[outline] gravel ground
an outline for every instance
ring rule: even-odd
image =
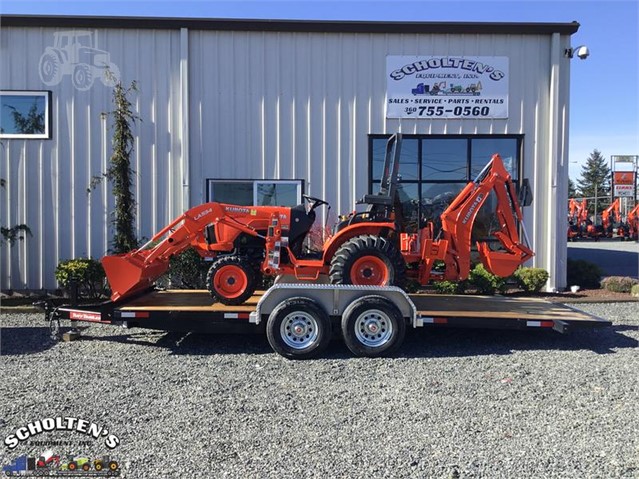
[[[582,304],[581,308],[615,322],[612,328],[577,332],[565,336],[549,331],[412,330],[397,357],[382,359],[352,359],[344,345],[335,341],[321,360],[290,362],[272,352],[263,336],[187,335],[92,326],[80,341],[51,344],[41,314],[3,314],[1,336],[0,434],[3,439],[30,421],[55,416],[74,416],[105,426],[122,441],[110,454],[122,464],[124,478],[302,478],[306,477],[417,478],[639,478],[639,309],[636,303]],[[90,440],[76,432],[41,434],[38,441],[67,441],[64,452],[94,457],[107,452],[102,440]],[[47,448],[31,439],[12,450],[0,448],[0,464],[5,464],[22,454],[38,455]]]

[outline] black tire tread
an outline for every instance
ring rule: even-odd
[[[329,275],[330,280],[332,284],[351,284],[350,275],[350,268],[356,259],[365,255],[374,255],[385,260],[391,271],[390,285],[403,287],[405,280],[405,271],[406,267],[405,262],[400,252],[391,240],[386,238],[374,235],[361,235],[352,238],[340,246],[331,260]]]

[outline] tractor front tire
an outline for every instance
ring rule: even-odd
[[[405,279],[405,262],[400,252],[390,239],[372,235],[362,235],[350,239],[340,246],[331,261],[329,274],[331,283],[340,284],[386,286],[393,285],[403,287]]]
[[[257,285],[255,270],[247,258],[231,255],[233,256],[224,256],[215,260],[209,269],[206,280],[207,288],[213,297],[223,304],[228,305],[235,305],[242,304],[253,295]]]

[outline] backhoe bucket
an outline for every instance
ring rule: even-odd
[[[522,256],[513,253],[497,251],[492,251],[486,243],[478,243],[477,246],[481,261],[486,269],[493,274],[502,277],[507,277],[513,274],[517,268],[533,256],[526,254]]]
[[[114,302],[126,297],[130,296],[151,286],[155,279],[165,273],[168,268],[168,261],[162,261],[156,262],[150,265],[144,263],[144,261],[138,258],[131,257],[129,253],[125,255],[118,255],[106,256],[102,258],[101,262],[106,274],[112,292],[111,299]]]

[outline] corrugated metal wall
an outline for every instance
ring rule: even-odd
[[[535,204],[526,212],[537,254],[536,263],[550,270],[547,215],[550,207],[550,193],[558,177],[552,160],[565,162],[567,80],[567,60],[561,57],[557,113],[550,109],[552,48],[551,36],[519,35],[372,34],[244,32],[103,29],[96,31],[99,48],[107,50],[120,69],[124,81],[138,80],[139,92],[133,99],[142,122],[136,127],[136,160],[139,235],[149,237],[185,208],[205,200],[205,178],[301,178],[307,181],[307,193],[330,200],[335,213],[349,211],[367,189],[367,134],[372,133],[524,133],[524,175],[534,180]],[[1,288],[55,288],[53,272],[59,260],[79,256],[101,257],[108,248],[111,201],[105,183],[90,195],[85,192],[91,177],[104,172],[110,151],[110,134],[100,113],[111,109],[111,89],[97,83],[85,93],[74,89],[68,77],[52,88],[44,86],[38,75],[38,61],[46,46],[52,44],[55,29],[3,28],[0,34],[2,49],[0,87],[4,89],[53,89],[53,140],[4,140],[0,158],[0,176],[9,181],[1,193],[0,224],[28,223],[34,235],[14,247],[2,246]],[[509,120],[389,120],[385,119],[386,56],[421,54],[504,56],[510,57]],[[549,147],[551,124],[563,149]],[[559,49],[568,46],[569,37],[561,36]],[[188,94],[188,105],[180,100]],[[552,114],[561,117],[552,123]]]

